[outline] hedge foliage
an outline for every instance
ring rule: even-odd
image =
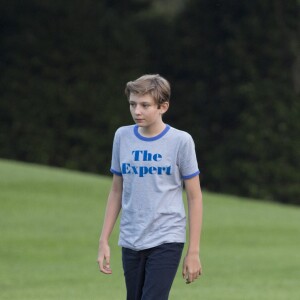
[[[202,173],[202,186],[207,189],[289,203],[300,204],[299,170],[300,88],[299,1],[268,0],[240,1],[198,0],[174,1],[175,8],[168,10],[168,2],[143,0],[109,1],[88,0],[84,1],[23,1],[13,0],[8,3],[0,2],[1,54],[0,101],[0,156],[8,158],[64,167],[104,174],[108,174],[113,134],[117,127],[131,122],[125,97],[123,93],[125,83],[145,73],[159,73],[169,79],[173,87],[171,106],[165,121],[173,126],[190,132],[195,140],[199,163]]]

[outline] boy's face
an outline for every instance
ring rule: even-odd
[[[141,95],[133,94],[131,93],[129,98],[130,110],[132,116],[137,125],[141,127],[146,127],[150,128],[152,126],[154,127],[159,124],[162,120],[162,114],[166,112],[170,104],[166,103],[161,104],[159,109],[153,98],[150,94]]]

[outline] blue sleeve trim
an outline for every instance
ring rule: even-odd
[[[198,171],[192,174],[184,176],[181,177],[184,179],[189,179],[194,177],[200,174],[200,173],[199,169]]]
[[[110,171],[112,173],[119,176],[122,176],[122,173],[115,170],[111,168]]]

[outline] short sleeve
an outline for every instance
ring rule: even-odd
[[[111,166],[110,171],[114,174],[119,175],[117,176],[122,176],[122,175],[120,167],[120,135],[118,129],[115,134],[113,142],[112,155]]]
[[[179,150],[178,157],[178,163],[180,172],[182,179],[188,179],[198,175],[200,173],[197,160],[194,142],[192,138],[189,134],[186,134],[186,135],[183,140]]]

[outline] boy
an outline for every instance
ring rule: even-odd
[[[100,271],[106,274],[111,274],[110,261],[110,251],[108,240],[122,207],[119,244],[122,248],[122,259],[127,292],[127,300],[167,300],[180,260],[185,240],[185,225],[186,221],[182,195],[182,188],[184,183],[188,201],[189,230],[190,230],[188,249],[184,260],[182,274],[187,283],[191,283],[201,275],[201,265],[199,255],[200,236],[202,221],[202,197],[199,179],[199,173],[193,140],[189,134],[171,127],[163,122],[162,117],[169,107],[170,86],[167,80],[158,75],[144,75],[136,80],[127,83],[125,93],[129,102],[131,115],[136,124],[122,127],[117,130],[114,138],[111,169],[113,180],[111,190],[109,194],[102,232],[99,240],[98,262]]]

